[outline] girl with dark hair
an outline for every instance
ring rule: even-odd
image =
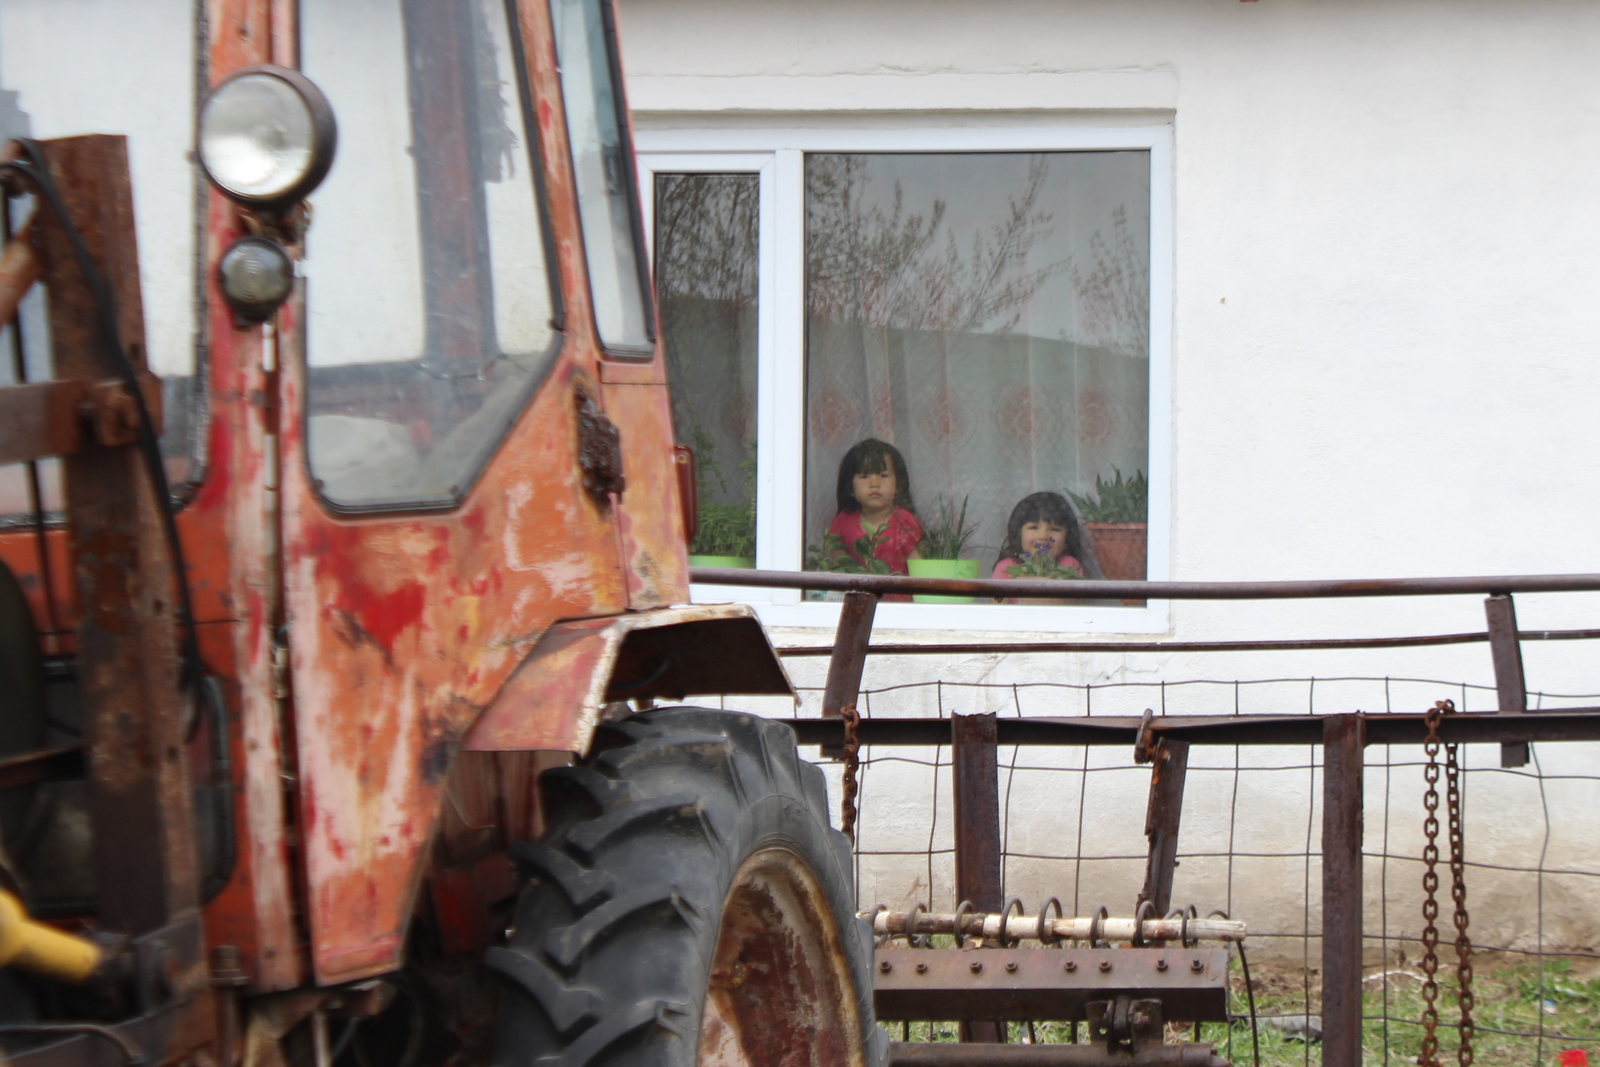
[[[1048,554],[1062,568],[1076,569],[1086,577],[1101,577],[1092,547],[1069,501],[1061,494],[1047,491],[1034,493],[1024,498],[1013,508],[1006,527],[1007,532],[992,577],[998,579],[1011,578],[1010,569],[1027,557]]]
[[[836,489],[837,513],[827,532],[837,537],[842,547],[836,548],[860,564],[866,564],[856,542],[866,540],[873,557],[887,565],[891,574],[906,575],[906,560],[920,557],[917,551],[924,532],[913,510],[909,473],[904,458],[894,446],[871,437],[854,445],[845,455],[840,464]]]

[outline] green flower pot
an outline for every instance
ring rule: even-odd
[[[689,566],[695,567],[742,569],[754,569],[754,562],[753,558],[738,556],[703,555],[691,554],[688,558]]]
[[[979,575],[979,561],[974,559],[940,560],[921,559],[907,561],[909,574],[914,577],[962,579],[976,579]],[[966,604],[977,603],[976,598],[916,594],[912,600],[917,603]]]

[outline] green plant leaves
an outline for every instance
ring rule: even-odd
[[[806,569],[837,573],[887,575],[892,573],[887,563],[876,557],[876,549],[888,537],[888,524],[872,535],[856,539],[850,546],[864,563],[858,561],[846,548],[846,543],[840,535],[830,532],[824,534],[822,546],[809,545]]]
[[[1120,469],[1113,467],[1115,476],[1113,482],[1107,482],[1097,474],[1095,489],[1097,500],[1066,490],[1084,522],[1101,523],[1146,523],[1148,514],[1148,482],[1143,471],[1136,471],[1133,477],[1124,481]]]
[[[968,498],[964,495],[958,513],[953,503],[946,500],[942,494],[937,497],[932,516],[925,524],[923,540],[918,545],[923,558],[933,560],[958,560],[980,523],[966,525],[966,518]]]
[[[1006,569],[1007,576],[1014,579],[1081,580],[1084,576],[1082,570],[1076,567],[1064,567],[1047,551],[1026,556]]]

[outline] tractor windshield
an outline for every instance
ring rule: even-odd
[[[519,49],[502,0],[440,4],[431,0],[309,0],[301,5],[303,70],[324,89],[339,119],[339,151],[334,167],[316,196],[307,249],[307,431],[311,473],[332,504],[366,510],[456,503],[516,418],[558,348],[532,134],[525,119]]]

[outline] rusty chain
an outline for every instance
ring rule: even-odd
[[[1447,744],[1445,748],[1446,757],[1445,772],[1454,924],[1456,928],[1458,999],[1460,1012],[1458,1061],[1461,1067],[1470,1067],[1474,1061],[1472,1042],[1475,1028],[1471,1013],[1475,1002],[1471,986],[1473,974],[1471,959],[1472,946],[1468,932],[1470,918],[1466,906],[1463,827],[1461,814],[1460,775],[1457,744]],[[1445,709],[1445,714],[1455,710],[1452,705]]]
[[[855,704],[851,703],[840,708],[840,715],[844,723],[844,742],[842,746],[844,770],[841,805],[841,830],[854,845],[855,841],[855,825],[857,820],[856,799],[858,788],[857,778],[860,743],[857,730],[860,720]]]
[[[1420,965],[1425,977],[1422,989],[1424,1034],[1417,1062],[1420,1067],[1439,1067],[1437,1028],[1438,1023],[1436,974],[1438,969],[1437,890],[1439,885],[1437,836],[1440,824],[1437,818],[1440,740],[1438,731],[1442,716],[1456,712],[1452,700],[1439,701],[1426,713],[1426,755],[1424,805],[1426,811],[1423,886],[1425,894],[1422,910],[1425,924],[1421,937],[1425,953]],[[1458,745],[1445,745],[1445,762],[1449,857],[1456,932],[1458,1002],[1460,1007],[1458,1061],[1461,1067],[1469,1067],[1474,1061],[1472,1041],[1474,1035],[1471,951],[1464,873],[1464,849],[1460,801]]]

